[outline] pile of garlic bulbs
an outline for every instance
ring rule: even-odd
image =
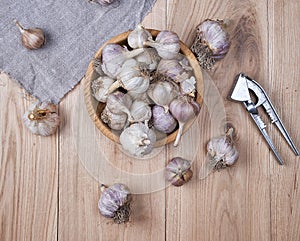
[[[200,106],[196,101],[196,81],[193,70],[185,56],[179,53],[180,49],[180,42],[177,34],[166,30],[160,32],[154,40],[152,36],[143,26],[139,25],[127,37],[128,48],[114,43],[106,44],[103,49],[101,59],[95,59],[94,64],[94,69],[100,76],[91,82],[92,95],[100,102],[105,103],[105,107],[100,115],[101,120],[120,135],[120,141],[124,149],[131,154],[137,157],[142,157],[151,152],[157,139],[157,134],[167,135],[178,129],[178,133],[175,141],[174,146],[178,145],[184,127],[187,122],[196,117],[200,110]]]

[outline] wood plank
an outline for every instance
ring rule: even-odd
[[[133,188],[134,193],[140,193],[144,190],[138,189],[145,186],[151,189],[151,185],[157,185],[157,183],[151,183],[151,178],[148,183],[136,183],[135,176],[145,175],[145,178],[155,171],[163,168],[165,159],[164,148],[158,152],[152,160],[142,160],[138,161],[131,158],[121,152],[118,146],[100,134],[97,130],[93,136],[95,143],[91,139],[85,140],[86,134],[90,129],[82,124],[80,132],[76,126],[81,123],[85,123],[87,116],[82,116],[78,115],[78,101],[83,95],[80,91],[81,84],[62,101],[60,105],[63,121],[60,138],[60,161],[59,184],[59,226],[58,230],[59,240],[140,240],[142,236],[142,240],[164,240],[165,236],[165,194],[164,190],[151,193],[139,194],[134,194],[132,206],[132,215],[129,223],[122,225],[118,225],[100,215],[97,206],[98,200],[100,196],[99,185],[102,182],[108,185],[121,181]],[[155,5],[153,10],[146,18],[143,23],[147,27],[151,28],[164,29],[165,20],[165,0],[158,0]],[[104,167],[98,163],[99,157],[97,153],[106,158]],[[83,143],[77,138],[81,138],[87,142],[84,148],[77,143]],[[106,171],[110,175],[104,175]],[[130,174],[125,175],[125,171]]]
[[[299,40],[300,37],[299,26],[293,22],[300,17],[300,2],[295,0],[289,1],[268,1],[269,5],[270,39],[270,84],[272,91],[271,96],[282,120],[299,150],[300,146],[299,116],[296,114],[299,109],[300,101],[299,95],[300,87],[299,77],[300,73],[299,63],[300,59]],[[271,206],[272,236],[273,240],[300,240],[300,225],[299,221],[300,213],[299,200],[300,196],[299,177],[300,158],[295,156],[282,137],[275,128],[273,128],[275,144],[281,156],[285,162],[285,166],[278,166],[272,155],[271,170]]]
[[[253,78],[268,80],[268,72],[264,71],[268,65],[268,50],[267,19],[265,13],[267,9],[266,3],[259,3],[252,1],[189,1],[169,0],[167,24],[168,28],[178,33],[181,39],[185,40],[188,44],[192,43],[194,36],[192,31],[197,24],[207,18],[222,18],[230,16],[232,21],[230,31],[232,45],[225,59],[216,64],[215,69],[209,72],[223,100],[227,116],[227,121],[231,122],[237,129],[237,144],[240,151],[240,158],[234,167],[212,174],[203,181],[195,180],[180,189],[169,188],[167,194],[167,240],[270,240],[270,232],[269,161],[269,152],[260,135],[242,106],[228,101],[226,98],[233,83],[234,78],[239,72],[244,71]],[[194,164],[194,169],[198,172],[205,155],[204,147],[207,141],[216,135],[216,130],[222,130],[221,126],[206,126],[210,121],[210,106],[206,106],[201,111],[199,119],[199,127],[201,131],[201,140],[198,144],[199,148]],[[210,93],[205,92],[205,103],[210,103]],[[210,80],[206,77],[206,83]]]
[[[31,103],[33,99],[26,99],[24,91],[11,79],[5,74],[0,74],[0,93],[1,99],[0,124],[1,140],[0,155],[1,159],[0,166],[0,241],[23,240],[57,240],[57,166],[58,162],[57,153],[57,134],[49,137],[44,137],[33,135],[24,125],[21,118],[26,109]]]

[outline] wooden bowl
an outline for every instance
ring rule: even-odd
[[[104,135],[110,139],[115,142],[120,143],[119,137],[120,133],[110,129],[107,124],[103,123],[100,117],[100,112],[105,108],[105,103],[98,102],[92,95],[91,84],[92,81],[100,75],[93,68],[94,61],[92,60],[89,65],[85,75],[84,82],[84,97],[87,110],[91,118],[95,125]],[[185,55],[194,71],[194,75],[196,79],[196,90],[197,88],[196,97],[196,101],[202,106],[203,101],[204,85],[201,69],[194,55],[184,43],[180,41],[180,53]],[[127,42],[127,38],[131,31],[128,31],[114,37],[109,40],[101,46],[94,56],[96,58],[101,58],[101,53],[104,46],[108,43],[115,43],[128,46]],[[163,146],[172,142],[175,140],[178,131],[177,129],[171,133],[167,135],[157,136],[157,140],[155,144],[155,147]],[[151,29],[148,30],[154,38],[155,38],[160,31]],[[191,126],[194,120],[193,120],[185,125],[184,132]]]

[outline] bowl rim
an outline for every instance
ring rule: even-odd
[[[98,50],[94,55],[88,66],[87,70],[83,79],[84,83],[84,99],[87,110],[91,119],[94,123],[97,128],[107,137],[114,142],[120,144],[119,136],[114,133],[106,124],[102,122],[96,112],[97,108],[93,102],[97,101],[98,105],[100,103],[92,96],[91,85],[93,78],[91,78],[94,72],[94,59],[101,57],[102,50],[107,44],[112,43],[117,43],[122,41],[126,41],[127,37],[133,30],[129,30],[113,37],[105,42]],[[180,49],[181,53],[185,55],[194,71],[194,75],[196,79],[196,101],[202,106],[203,102],[204,86],[204,82],[202,72],[199,64],[196,58],[189,48],[180,40]],[[167,134],[165,138],[157,140],[154,147],[164,146],[174,141],[178,132],[178,128],[177,130],[171,133],[172,134]],[[155,29],[147,29],[153,37],[156,37],[160,31]],[[196,118],[193,118],[190,123],[186,124],[184,128],[183,133],[190,127]]]

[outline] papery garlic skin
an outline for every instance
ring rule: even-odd
[[[115,92],[108,95],[106,102],[106,106],[112,113],[117,114],[122,114],[126,113],[130,118],[130,112],[129,110],[132,103],[132,98],[127,94],[125,94],[119,91],[115,91]]]
[[[176,119],[171,115],[169,111],[167,112],[165,111],[163,107],[156,105],[152,107],[152,116],[153,126],[159,131],[167,134],[170,133],[176,129],[177,123]]]
[[[19,29],[21,33],[21,37],[22,45],[28,49],[32,50],[41,48],[45,43],[46,42],[46,38],[44,33],[42,29],[38,28],[28,29],[24,29],[19,22],[15,20],[15,23]]]
[[[199,113],[201,108],[199,104],[191,98],[187,96],[179,96],[179,97],[173,100],[170,104],[170,111],[171,113],[178,122],[179,123],[179,127],[177,135],[173,146],[177,146],[179,143],[180,138],[183,133],[183,130],[186,123],[196,117]]]
[[[124,129],[124,128],[127,124],[127,114],[115,114],[110,111],[107,107],[105,107],[101,114],[101,120],[108,125],[111,129],[119,131],[120,130]]]
[[[96,79],[92,81],[91,86],[92,90],[92,94],[95,98],[97,100],[104,103],[106,102],[108,94],[108,90],[110,86],[114,83],[114,80],[111,78],[107,76],[101,76]]]
[[[36,102],[30,106],[23,116],[23,119],[24,123],[33,134],[44,136],[48,136],[53,134],[55,133],[60,122],[60,118],[57,112],[57,108],[56,105],[46,102]]]
[[[170,103],[178,96],[179,92],[178,87],[173,83],[165,81],[160,81],[150,84],[149,88],[147,91],[147,93],[151,100],[156,104],[160,106],[164,107],[165,111],[168,112],[169,106]]]
[[[119,183],[118,183],[106,188],[103,184],[102,187],[102,193],[98,203],[98,207],[100,214],[104,216],[105,217],[114,219],[115,222],[119,224],[122,223],[128,222],[131,212],[130,208],[130,204],[132,200],[132,195],[129,189],[126,185]]]
[[[146,102],[136,99],[138,100],[134,100],[130,108],[130,112],[132,119],[129,121],[134,122],[145,122],[146,126],[148,126],[148,123],[151,118],[152,114],[151,107]]]
[[[194,76],[190,76],[192,77],[185,79],[181,81],[180,82],[180,87],[181,93],[185,95],[189,95],[193,97],[195,96],[196,88],[196,80]]]
[[[167,181],[171,182],[173,186],[181,186],[187,182],[192,178],[193,174],[193,173],[191,169],[191,165],[190,161],[187,160],[180,157],[176,157],[172,159],[171,159],[167,166],[166,165],[166,169],[165,173]]]
[[[230,46],[230,43],[228,35],[226,31],[226,23],[222,20],[215,20],[207,19],[199,24],[196,29],[196,38],[191,48],[192,51],[195,55],[201,67],[206,69],[210,69],[214,63],[215,59],[219,59],[224,57],[228,51]]]
[[[122,145],[123,148],[131,154],[137,157],[142,157],[147,154],[149,154],[152,150],[156,141],[156,136],[153,130],[147,127],[145,124],[141,123],[136,123],[131,125],[122,132],[120,136],[120,141]]]
[[[156,49],[160,57],[164,59],[173,59],[177,58],[177,56],[180,50],[180,42],[179,38],[177,34],[171,31],[164,30],[159,33],[156,38],[154,42],[150,40],[144,43],[145,45],[150,46]]]
[[[127,41],[129,46],[134,49],[138,48],[142,48],[144,46],[144,42],[145,42],[150,39],[152,39],[152,36],[150,32],[146,30],[141,24],[137,25],[135,29],[128,35]]]

